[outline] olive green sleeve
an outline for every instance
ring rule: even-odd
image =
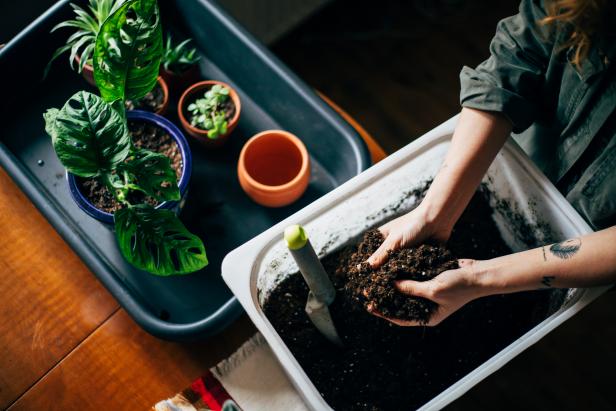
[[[526,129],[533,123],[537,112],[548,64],[553,47],[548,28],[537,23],[546,15],[540,1],[522,0],[518,14],[502,20],[498,24],[496,33],[490,45],[490,57],[474,69],[465,66],[460,73],[461,87],[460,101],[462,106],[481,110],[501,112],[512,122],[514,132],[518,133]]]

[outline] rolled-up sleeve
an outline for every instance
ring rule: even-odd
[[[461,86],[460,102],[462,106],[481,110],[501,112],[512,122],[514,132],[519,133],[528,128],[535,120],[549,60],[554,46],[548,28],[537,23],[546,14],[540,1],[522,0],[518,14],[500,21],[497,27],[497,31],[490,45],[491,56],[475,69],[464,66],[460,74]]]

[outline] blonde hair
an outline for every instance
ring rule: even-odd
[[[548,16],[541,20],[539,24],[558,26],[562,27],[563,25],[571,27],[572,31],[571,35],[565,41],[562,47],[566,49],[572,48],[573,52],[571,61],[575,66],[579,68],[582,62],[587,58],[591,48],[598,35],[602,35],[607,29],[608,20],[612,14],[608,13],[611,0],[546,0],[546,11]]]

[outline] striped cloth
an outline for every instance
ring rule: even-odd
[[[159,402],[152,409],[156,411],[220,411],[218,410],[230,411],[239,410],[239,408],[219,381],[210,370],[207,374],[196,380],[187,388],[173,397]]]
[[[151,411],[234,411],[238,410],[251,411],[307,411],[306,406],[288,380],[262,335],[257,333],[239,348],[234,354],[211,369],[203,376],[195,381],[187,388],[173,397],[159,402],[153,407]]]

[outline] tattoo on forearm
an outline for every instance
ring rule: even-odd
[[[552,282],[555,278],[555,276],[544,276],[541,282],[545,287],[551,288],[552,286]]]
[[[545,249],[545,245],[544,247],[542,247],[543,258],[544,262],[547,261]]]
[[[555,244],[551,245],[549,249],[552,254],[557,257],[561,259],[568,259],[572,257],[578,252],[581,247],[581,239],[577,238],[567,240],[560,243]]]

